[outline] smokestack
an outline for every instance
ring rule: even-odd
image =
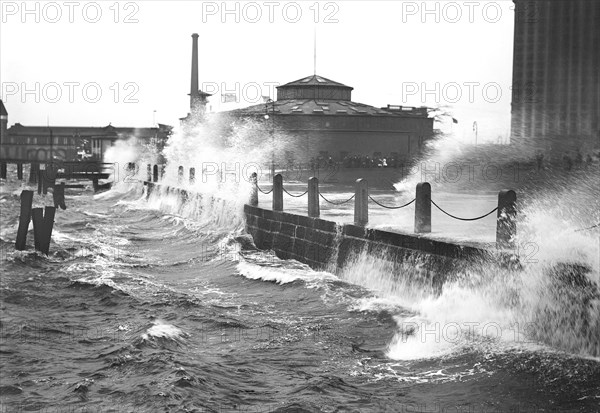
[[[190,105],[191,113],[194,113],[195,107],[199,97],[199,91],[198,76],[199,78],[198,69],[198,40],[199,34],[195,33],[191,35],[193,39],[192,52],[192,65],[191,80],[190,101]]]

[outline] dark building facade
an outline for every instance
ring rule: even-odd
[[[385,109],[351,101],[353,88],[318,75],[312,75],[277,87],[277,100],[241,109],[218,113],[216,116],[238,119],[243,118],[252,118],[264,122],[265,130],[274,129],[279,137],[285,136],[285,154],[278,153],[278,163],[291,160],[305,162],[317,157],[339,161],[348,156],[391,156],[400,159],[411,158],[420,151],[426,140],[433,136],[433,118],[429,117],[427,108],[417,108],[389,105]]]
[[[7,132],[8,118],[8,114],[2,100],[0,100],[0,147],[6,136]]]
[[[600,136],[600,0],[515,0],[515,20],[511,137],[512,143],[550,152],[583,151],[598,149]]]
[[[0,108],[2,131],[0,143],[0,159],[4,162],[48,162],[52,160],[71,161],[82,160],[82,154],[86,149],[92,160],[102,160],[106,150],[118,140],[135,137],[147,143],[152,143],[158,146],[164,145],[172,132],[172,126],[158,124],[158,127],[150,128],[116,127],[110,125],[103,127],[57,126],[27,126],[17,123],[7,129],[8,115],[5,107],[0,100]]]

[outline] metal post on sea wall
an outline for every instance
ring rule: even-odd
[[[311,217],[317,218],[320,216],[319,195],[319,182],[317,177],[311,177],[308,181],[308,216]]]
[[[179,166],[178,169],[178,184],[181,184],[183,182],[184,174],[184,168],[183,166]]]
[[[514,245],[514,239],[516,235],[516,218],[517,214],[516,201],[516,192],[512,190],[504,190],[499,192],[498,199],[497,221],[496,238],[497,248],[512,248]]]
[[[258,192],[257,177],[257,173],[253,172],[250,177],[250,183],[252,187],[251,191],[249,204],[252,206],[257,206],[258,204]]]
[[[368,198],[369,196],[368,183],[366,179],[357,179],[355,186],[355,197],[354,220],[354,224],[360,226],[366,226],[368,222]]]
[[[431,233],[431,185],[427,182],[422,182],[417,184],[416,189],[415,218],[414,233]]]
[[[195,183],[195,169],[196,168],[193,167],[189,168],[189,183],[190,185],[194,185]]]
[[[283,211],[283,178],[281,174],[275,174],[273,181],[273,208],[272,206],[273,211]]]

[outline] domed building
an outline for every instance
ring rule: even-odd
[[[277,154],[276,164],[292,161],[304,163],[312,159],[330,159],[337,162],[353,156],[385,157],[406,160],[412,158],[422,147],[425,141],[433,136],[433,119],[428,116],[427,107],[418,108],[389,105],[384,109],[352,101],[352,87],[315,74],[277,87],[277,100],[244,108],[219,113],[218,116],[229,116],[235,119],[248,118],[262,119],[265,124],[265,130],[275,131],[278,136],[287,135],[285,154]]]

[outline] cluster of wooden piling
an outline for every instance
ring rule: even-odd
[[[483,218],[497,210],[496,240],[498,248],[513,248],[515,239],[517,211],[516,202],[516,193],[512,190],[499,191],[497,208],[489,213],[479,218],[469,218],[465,219],[453,217],[460,220],[471,221]],[[425,181],[416,185],[415,200],[415,209],[414,232],[418,234],[432,232],[431,215],[432,204],[431,185]],[[354,225],[365,227],[368,223],[369,188],[366,179],[357,179],[355,186],[355,195],[346,202],[354,198]],[[318,178],[312,176],[308,181],[308,217],[318,218],[320,214],[319,197],[319,185]],[[272,210],[277,211],[283,211],[283,179],[281,174],[276,174],[273,179],[272,198]],[[256,173],[251,177],[253,188],[250,197],[250,205],[258,206],[258,189]],[[406,206],[413,203],[409,202]]]
[[[56,211],[55,207],[46,206],[45,208],[32,208],[33,198],[34,192],[25,190],[21,194],[21,204],[19,222],[15,247],[16,250],[25,250],[26,246],[26,239],[30,221],[33,220],[34,234],[34,241],[35,249],[46,255],[49,253],[49,249],[54,221]]]

